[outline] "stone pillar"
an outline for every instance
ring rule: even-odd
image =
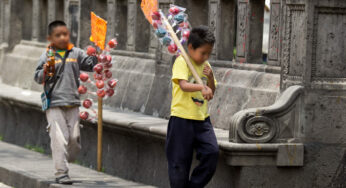
[[[4,43],[3,42],[4,25],[4,1],[0,1],[0,44]]]
[[[280,66],[280,60],[279,62],[280,53],[279,55],[280,49],[281,32],[282,28],[281,21],[282,14],[280,0],[271,0],[270,15],[269,39],[268,52],[268,65]]]
[[[140,7],[140,0],[128,0],[128,16],[127,41],[127,50],[134,51],[144,52],[148,52],[149,51],[150,29],[150,25],[144,16]]]
[[[236,11],[236,1],[230,0],[220,0],[220,6],[218,10],[217,18],[216,37],[216,45],[215,43],[216,53],[217,59],[222,60],[226,60],[231,61],[233,58],[233,52],[235,39],[236,29],[235,31],[236,25],[235,27]]]
[[[56,0],[48,0],[48,24],[55,20],[56,20]]]
[[[117,1],[115,0],[107,0],[107,34],[106,41],[109,41],[110,39],[115,37],[116,31],[115,32],[116,24],[116,19]]]
[[[136,26],[135,28],[137,13],[136,9],[137,4],[137,0],[128,0],[128,9],[127,24],[128,22],[127,29],[127,50],[132,51],[136,50],[135,49],[135,42]]]
[[[10,0],[3,0],[2,4],[3,6],[3,15],[2,22],[3,26],[2,31],[3,35],[3,42],[9,44],[10,33],[11,23],[11,7],[12,1]]]
[[[38,41],[40,33],[40,20],[41,13],[40,15],[41,9],[40,4],[40,0],[33,0],[32,3],[33,1],[32,12],[33,10],[32,19],[32,33],[31,40],[36,41]]]
[[[208,7],[209,14],[208,25],[209,27],[213,32],[216,38],[220,38],[219,37],[217,34],[217,29],[219,18],[219,0],[209,0],[209,9]],[[214,47],[211,55],[210,59],[216,59],[217,48]],[[215,42],[218,43],[218,40]],[[214,46],[218,46],[217,44]]]
[[[67,4],[65,4],[65,11],[67,12],[65,15],[65,21],[67,25],[70,30],[70,38],[71,42],[77,46],[79,46],[79,42],[80,38],[79,34],[80,32],[80,1],[78,0],[67,0]]]
[[[262,49],[263,27],[264,5],[264,0],[238,0],[237,33],[237,44],[236,42],[237,48],[237,52],[236,59],[238,62],[255,63],[259,64],[262,63]]]

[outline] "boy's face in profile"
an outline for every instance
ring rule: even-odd
[[[195,49],[193,48],[192,44],[189,44],[188,47],[189,56],[197,63],[195,64],[201,64],[208,60],[211,53],[212,53],[213,45],[209,44],[204,44],[201,46]]]
[[[67,49],[68,45],[70,41],[70,36],[69,31],[66,26],[58,26],[53,29],[51,34],[48,37],[48,41],[50,41],[53,45],[55,48],[60,49]]]

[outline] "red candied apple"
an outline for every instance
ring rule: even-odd
[[[85,82],[89,80],[89,75],[85,73],[81,73],[80,76],[80,80],[83,82]]]
[[[111,88],[110,88],[106,90],[106,93],[108,97],[110,97],[114,95],[114,90]]]
[[[107,55],[106,58],[106,63],[111,63],[112,60],[112,56],[111,55]]]
[[[111,39],[108,43],[108,46],[111,48],[116,48],[118,43],[116,42],[118,41],[114,38],[115,39]]]
[[[190,35],[190,31],[188,30],[184,30],[183,33],[183,37],[187,39],[188,39]]]
[[[104,73],[106,78],[108,78],[108,79],[112,77],[112,72],[109,70],[105,70]]]
[[[168,46],[168,51],[173,54],[176,53],[177,49],[176,43],[175,45],[174,43]]]
[[[85,99],[83,102],[83,107],[87,108],[87,109],[91,107],[92,105],[92,101],[89,99]]]
[[[181,10],[177,7],[174,6],[170,8],[169,11],[170,13],[174,15],[178,14]]]
[[[96,85],[97,88],[100,89],[104,87],[104,81],[101,80],[97,80],[95,85]]]
[[[89,115],[89,113],[85,111],[81,112],[80,113],[80,119],[84,120],[88,119]]]
[[[117,80],[113,79],[108,81],[108,85],[110,88],[114,88],[117,84]]]
[[[103,75],[102,74],[94,73],[94,75],[93,76],[95,80],[103,80]]]
[[[94,71],[95,72],[99,74],[102,72],[103,68],[104,67],[100,64],[96,64],[93,69]]]
[[[101,63],[102,63],[106,62],[106,55],[102,54],[101,53],[98,57],[98,62]]]
[[[80,85],[82,86],[79,86],[78,91],[80,94],[85,94],[87,91],[87,89],[84,85]]]
[[[112,67],[112,63],[107,63],[105,64],[104,65],[104,66],[106,69],[110,69]]]
[[[161,16],[159,12],[157,11],[151,13],[151,18],[154,20],[160,20],[161,18]]]
[[[103,98],[106,94],[105,90],[103,89],[98,89],[96,93],[97,93],[98,96]]]
[[[96,54],[96,49],[94,47],[90,46],[88,46],[87,49],[87,55],[90,56],[95,56]]]
[[[155,29],[158,29],[159,25],[162,25],[162,22],[159,20],[153,20],[152,25]]]

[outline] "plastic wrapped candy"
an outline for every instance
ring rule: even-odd
[[[165,46],[169,46],[171,44],[172,40],[170,37],[166,36],[161,39],[163,40],[161,40],[163,45]]]
[[[184,22],[187,18],[185,17],[187,17],[186,14],[182,13],[180,13],[174,16],[174,22],[175,20],[176,24],[180,24]]]
[[[95,80],[102,80],[103,79],[103,75],[102,74],[94,73],[93,77],[94,77]]]
[[[108,81],[108,85],[110,88],[114,88],[117,84],[117,80],[113,79]]]
[[[79,86],[78,91],[80,94],[85,94],[87,91],[87,89],[84,85],[80,85],[82,86]]]
[[[104,73],[106,78],[108,79],[112,77],[112,72],[109,70],[105,70]]]
[[[161,20],[153,20],[152,25],[154,28],[155,29],[159,29],[157,28],[162,27],[162,23]]]
[[[103,68],[104,67],[100,64],[96,64],[93,69],[93,71],[99,74],[102,72]]]
[[[85,99],[83,102],[83,107],[84,107],[88,109],[92,106],[92,101],[89,99]]]
[[[182,37],[188,39],[190,35],[190,30],[186,29],[184,31],[183,29],[182,36]]]
[[[89,116],[89,113],[85,111],[84,112],[80,112],[80,119],[85,120],[87,120]]]
[[[189,23],[185,21],[181,23],[180,22],[179,27],[181,29],[185,29],[189,28]]]
[[[105,98],[106,93],[104,89],[98,89],[96,93],[97,93],[98,96],[103,98],[104,96]]]
[[[168,50],[170,53],[175,54],[177,52],[177,48],[176,44],[173,43],[168,46]]]
[[[104,81],[102,80],[97,80],[96,83],[97,84],[95,84],[98,89],[102,89],[104,86]]]
[[[174,5],[173,6],[171,3],[170,8],[169,10],[170,14],[175,15],[180,14],[178,13],[183,12],[187,9]]]
[[[167,33],[167,31],[163,28],[158,28],[155,33],[157,37],[161,38],[165,36]]]
[[[100,54],[98,57],[98,62],[102,63],[107,61],[106,56],[105,54]]]
[[[106,90],[106,94],[109,98],[110,97],[114,95],[114,90],[111,88],[110,88]]]
[[[160,20],[161,18],[160,12],[156,11],[157,12],[152,12],[151,15],[152,20]]]
[[[81,73],[80,76],[80,80],[83,82],[85,82],[89,80],[89,75],[85,73]]]
[[[87,55],[90,56],[95,56],[97,52],[95,48],[91,46],[88,46],[87,49]]]
[[[118,44],[116,39],[114,38],[112,39],[108,42],[108,46],[111,48],[116,48]]]

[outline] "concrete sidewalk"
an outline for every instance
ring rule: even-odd
[[[95,187],[103,188],[112,187],[125,187],[148,188],[153,187],[129,181],[92,170],[88,168],[73,164],[70,164],[70,176],[75,182],[72,186],[64,185],[54,184],[54,176],[53,163],[51,158],[45,155],[0,141],[0,182],[15,188],[43,188],[72,187],[70,188],[79,187],[86,187],[90,188]]]

